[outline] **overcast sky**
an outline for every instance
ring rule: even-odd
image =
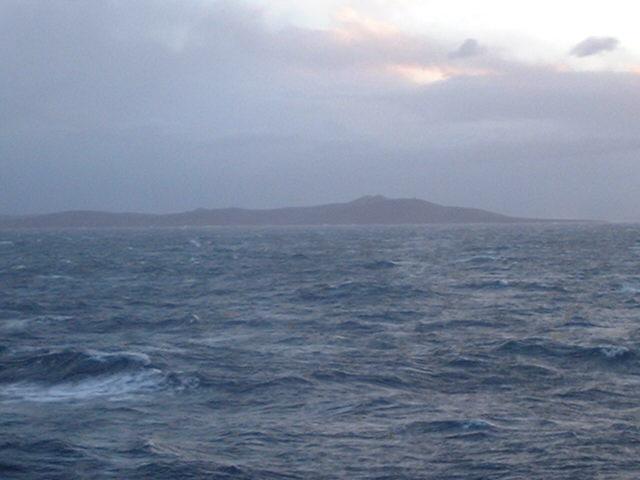
[[[421,198],[444,204],[476,207],[516,215],[640,220],[640,31],[632,1],[611,0],[607,2],[467,0],[325,0],[82,0],[1,0],[0,5],[0,213],[37,213],[73,209],[157,212],[236,206],[260,208],[347,201],[366,194]]]

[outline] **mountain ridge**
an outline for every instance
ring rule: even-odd
[[[368,225],[494,223],[571,222],[572,220],[539,219],[508,216],[476,208],[446,206],[415,198],[392,199],[379,195],[367,195],[348,202],[301,207],[286,207],[266,209],[225,208],[211,209],[200,208],[179,213],[159,214],[150,214],[130,212],[117,213],[88,210],[77,210],[35,215],[11,216],[0,216],[0,229],[38,228],[147,227],[216,226],[322,225]]]

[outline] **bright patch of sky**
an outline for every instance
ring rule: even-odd
[[[263,8],[275,26],[294,25],[310,28],[329,29],[339,23],[344,11],[349,9],[364,17],[389,24],[408,34],[425,35],[446,42],[460,42],[466,38],[474,38],[515,60],[534,63],[557,64],[561,68],[576,70],[596,70],[635,71],[640,63],[640,29],[636,26],[640,6],[626,0],[611,0],[606,2],[541,0],[527,2],[508,0],[355,0],[351,1],[323,0],[246,0]],[[620,41],[617,48],[581,58],[569,54],[575,45],[589,37],[602,38],[612,37]]]

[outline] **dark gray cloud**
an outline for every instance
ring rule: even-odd
[[[573,47],[570,52],[572,56],[585,57],[595,55],[601,53],[615,50],[619,44],[619,40],[614,37],[588,37]]]
[[[450,52],[449,57],[454,59],[461,58],[467,58],[472,57],[483,54],[485,52],[485,48],[479,44],[477,40],[470,38],[464,41],[456,50]]]
[[[83,208],[164,212],[200,207],[240,206],[259,207],[347,200],[367,193],[420,197],[443,203],[482,207],[519,215],[636,218],[638,195],[635,181],[640,175],[637,112],[640,108],[640,76],[615,73],[562,73],[503,60],[491,54],[468,56],[464,63],[496,75],[461,76],[425,86],[411,85],[388,68],[394,65],[422,65],[426,68],[446,64],[451,47],[434,39],[406,34],[380,35],[365,29],[323,31],[292,27],[273,29],[267,25],[261,12],[236,2],[186,0],[94,1],[6,0],[0,3],[0,210],[0,214]]]

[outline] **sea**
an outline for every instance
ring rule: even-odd
[[[503,225],[137,229],[0,231],[0,479],[640,479],[640,224],[547,224]]]

